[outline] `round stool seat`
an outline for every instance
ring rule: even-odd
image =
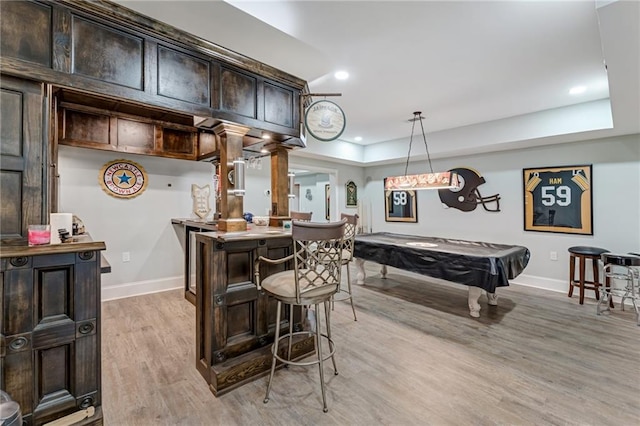
[[[605,249],[597,247],[585,246],[575,246],[568,249],[570,253],[587,256],[600,256],[604,253],[608,253],[610,251]]]
[[[626,299],[630,299],[636,313],[636,322],[640,327],[640,303],[640,292],[638,287],[640,278],[640,256],[631,253],[626,254],[605,253],[601,255],[601,259],[604,264],[605,287],[602,300],[599,300],[597,307],[598,316],[602,311],[601,304],[609,300],[609,307],[603,310],[609,311],[613,308],[612,295],[621,296],[620,307],[624,310]],[[620,282],[625,282],[624,286],[619,285]],[[613,283],[618,282],[617,286]]]
[[[622,254],[604,253],[600,256],[604,264],[611,264],[620,266],[635,267],[640,266],[640,256],[630,254],[626,255]]]

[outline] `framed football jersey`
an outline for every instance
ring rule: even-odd
[[[417,222],[417,195],[415,190],[385,190],[385,221],[390,222]]]
[[[529,231],[536,231],[593,235],[592,202],[592,165],[580,165],[578,166],[571,166],[536,168],[523,169],[524,209],[524,230]]]

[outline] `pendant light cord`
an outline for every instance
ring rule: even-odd
[[[433,169],[427,142],[423,124],[422,125],[422,121],[423,117],[421,117],[421,113],[421,111],[414,112],[414,117],[411,121],[413,122],[412,125],[409,148],[407,156],[404,175],[407,176],[408,167],[412,146],[415,124],[416,121],[420,121],[422,133],[429,165],[431,174],[433,173]]]
[[[432,164],[429,151],[427,142],[425,132],[422,121],[422,116],[421,118],[420,113],[418,113],[419,118],[421,126],[423,138],[425,146],[425,148],[431,173],[434,173],[433,170]]]

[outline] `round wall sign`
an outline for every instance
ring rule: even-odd
[[[313,103],[308,107],[305,113],[305,126],[311,135],[316,139],[323,141],[332,141],[338,138],[344,131],[346,124],[346,120],[344,112],[338,105],[333,102],[325,100],[321,100]]]
[[[148,181],[148,176],[142,166],[130,160],[114,160],[104,165],[101,169],[98,178],[102,188],[109,195],[120,198],[132,198],[141,194],[146,188]]]

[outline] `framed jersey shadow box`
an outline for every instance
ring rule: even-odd
[[[385,221],[390,222],[417,222],[417,195],[415,190],[385,190],[384,194],[385,198]],[[386,185],[386,177],[385,179],[385,187]]]
[[[592,200],[592,165],[579,165],[577,166],[566,166],[523,169],[524,219],[524,231],[533,231],[593,235]]]

